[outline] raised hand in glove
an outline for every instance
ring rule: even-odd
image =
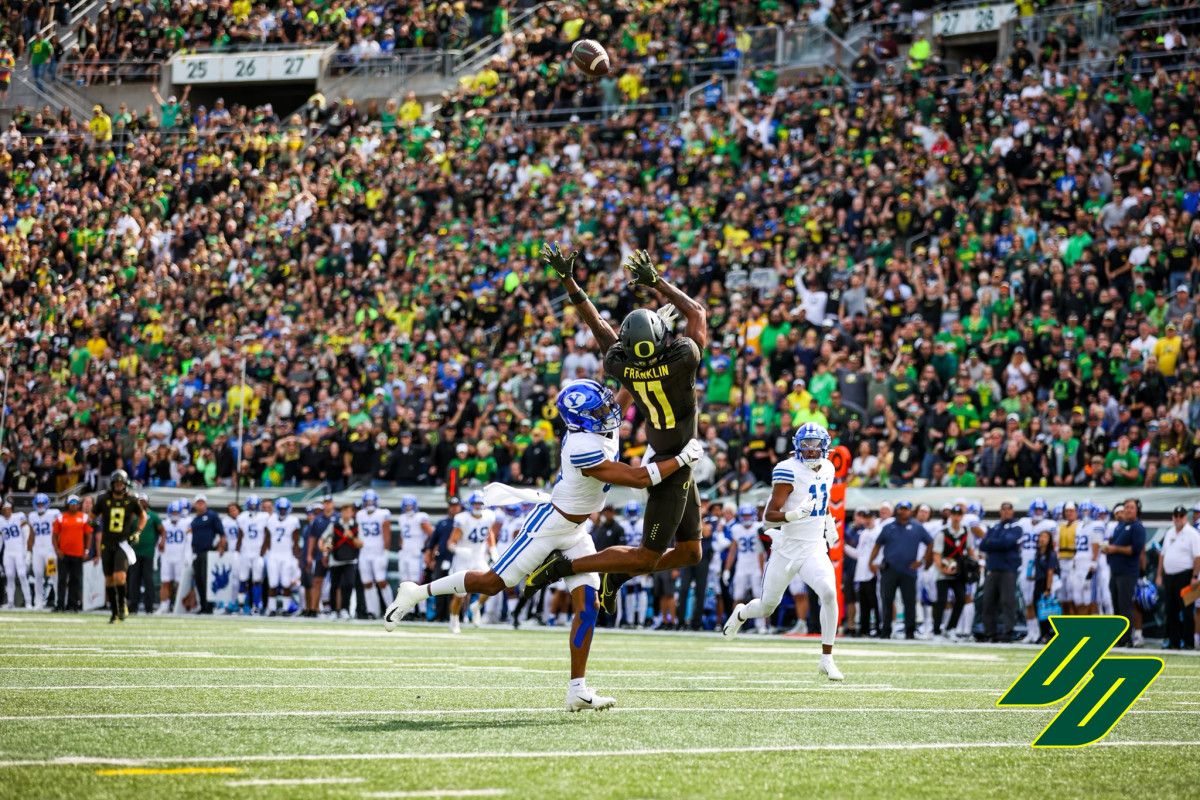
[[[827,543],[830,548],[836,546],[839,540],[839,536],[836,522],[832,516],[826,515],[824,522],[824,533]]]
[[[633,279],[627,284],[631,287],[639,285],[652,286],[658,281],[658,273],[647,251],[641,250],[633,253],[628,259],[625,266],[633,272]]]
[[[557,244],[548,245],[543,244],[541,248],[541,255],[543,263],[550,268],[562,279],[573,277],[574,261],[578,255],[578,251],[572,251],[569,256],[560,251]]]
[[[703,443],[699,440],[693,437],[684,447],[679,456],[681,466],[686,466],[694,463],[702,459],[705,455],[705,449]]]
[[[796,508],[786,513],[784,518],[789,522],[791,522],[811,516],[816,509],[816,498],[810,498],[805,500]]]

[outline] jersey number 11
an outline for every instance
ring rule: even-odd
[[[632,382],[634,391],[644,404],[651,426],[659,430],[669,430],[674,428],[676,423],[674,412],[664,391],[661,381],[652,381],[648,382]]]

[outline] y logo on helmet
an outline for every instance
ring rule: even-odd
[[[1034,707],[1052,705],[1068,697],[1079,686],[1078,691],[1033,742],[1032,747],[1081,747],[1097,742],[1107,734],[1162,671],[1164,664],[1161,658],[1105,656],[1129,626],[1127,618],[1115,616],[1080,617],[1057,616],[1049,618],[1056,635],[996,704],[1000,707]]]
[[[580,392],[572,392],[567,394],[563,401],[564,405],[569,409],[573,411],[577,410],[584,405],[587,399],[586,395]]]

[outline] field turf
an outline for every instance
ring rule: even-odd
[[[1163,674],[1101,744],[1082,749],[1034,751],[1029,745],[1058,709],[996,709],[995,701],[1036,655],[1036,648],[839,641],[835,653],[847,680],[838,686],[816,677],[818,641],[744,635],[731,642],[714,635],[597,633],[588,684],[620,701],[615,712],[568,714],[562,710],[567,664],[566,631],[552,628],[517,632],[500,627],[451,635],[443,627],[406,626],[388,635],[377,625],[249,618],[132,618],[114,629],[99,615],[0,614],[0,797],[39,798],[391,797],[626,798],[1021,798],[1192,797],[1200,783],[1200,658],[1168,654]]]

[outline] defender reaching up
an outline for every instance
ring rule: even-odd
[[[659,276],[646,250],[635,252],[626,264],[634,276],[630,284],[651,287],[686,318],[685,335],[669,340],[668,322],[674,318],[668,308],[660,312],[637,308],[626,317],[618,334],[602,317],[573,278],[575,251],[565,257],[556,246],[543,246],[543,261],[560,276],[571,303],[575,305],[604,353],[605,374],[623,386],[618,398],[623,409],[630,398],[647,422],[646,433],[649,445],[643,461],[678,455],[697,434],[696,373],[708,337],[704,307]],[[698,563],[702,555],[699,495],[689,465],[650,488],[641,542],[637,547],[615,546],[573,561],[555,553],[527,579],[526,597],[569,575],[596,572],[602,573],[599,603],[606,612],[614,613],[618,590],[632,575],[683,568]]]

